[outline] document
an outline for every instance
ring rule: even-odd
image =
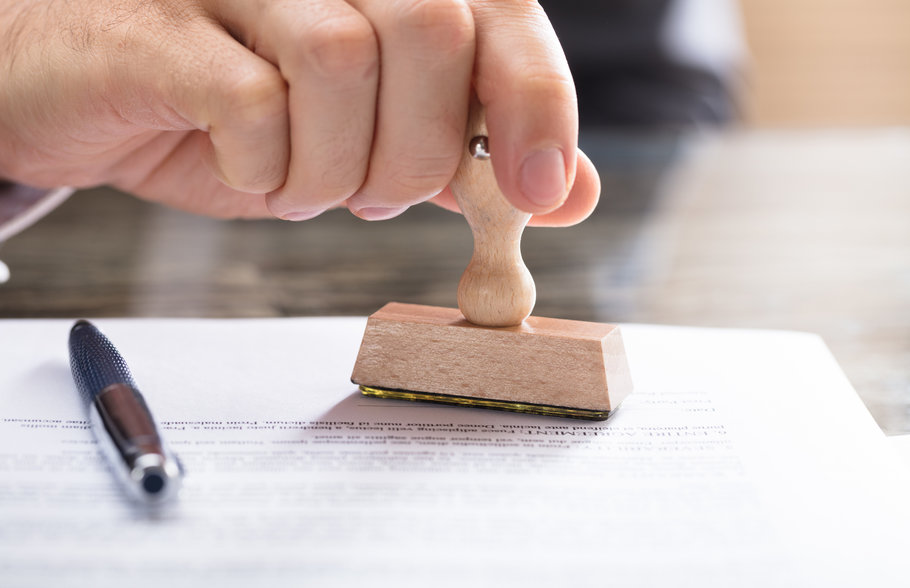
[[[579,586],[642,587],[907,586],[910,475],[818,337],[800,333],[627,325],[623,329],[636,390],[606,423],[364,398],[348,380],[366,321],[356,318],[212,320],[95,319],[127,360],[171,447],[180,455],[188,474],[175,507],[157,513],[140,510],[126,498],[99,453],[69,371],[66,343],[71,320],[0,320],[0,586]]]
[[[902,434],[904,435],[893,436],[889,437],[889,441],[904,461],[904,463],[910,468],[910,434]]]

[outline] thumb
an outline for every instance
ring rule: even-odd
[[[475,9],[477,46],[475,87],[479,98],[486,108],[490,145],[497,180],[503,193],[519,209],[537,214],[553,211],[565,201],[574,182],[578,160],[577,142],[578,120],[574,84],[558,39],[541,7],[536,3],[490,3],[479,4]]]

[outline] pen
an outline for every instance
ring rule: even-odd
[[[86,404],[92,429],[98,443],[115,473],[132,497],[148,505],[164,503],[176,496],[181,484],[183,469],[176,455],[170,452],[159,433],[158,428],[144,399],[137,387],[125,361],[110,341],[90,322],[79,319],[70,330],[69,345],[71,368],[76,385]]]

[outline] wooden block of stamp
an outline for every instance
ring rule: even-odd
[[[430,401],[566,417],[606,419],[633,389],[620,330],[616,325],[529,316],[518,326],[486,327],[467,322],[459,310],[392,302],[369,317],[352,378],[365,394],[379,397]]]

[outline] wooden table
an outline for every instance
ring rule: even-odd
[[[601,206],[587,222],[569,229],[527,229],[522,250],[539,288],[536,315],[602,321],[805,330],[822,334],[880,425],[890,434],[910,432],[910,130],[858,130],[850,131],[735,132],[694,136],[585,133],[583,142],[601,171],[605,188]],[[39,224],[2,247],[2,257],[13,271],[10,283],[0,286],[0,318],[150,316],[246,317],[368,314],[389,300],[454,307],[456,286],[471,251],[470,231],[461,217],[424,204],[389,222],[367,223],[339,210],[300,224],[276,221],[214,221],[166,209],[105,189],[81,192]]]

